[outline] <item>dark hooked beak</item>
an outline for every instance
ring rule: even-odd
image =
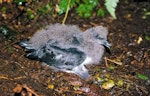
[[[101,40],[97,42],[100,44],[104,46],[107,53],[111,54],[111,49],[110,51],[111,44],[108,44],[110,43],[106,40],[102,38],[101,39]]]
[[[103,43],[103,46],[105,47],[106,53],[107,51],[110,55],[111,53],[111,49],[110,51],[111,44],[107,43],[109,42],[105,40]]]

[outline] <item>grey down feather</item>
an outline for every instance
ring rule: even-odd
[[[26,57],[32,59],[38,60],[44,63],[44,64],[48,64],[53,69],[62,71],[70,73],[74,73],[80,76],[81,78],[86,79],[89,75],[89,73],[85,65],[94,64],[100,64],[100,62],[104,53],[105,48],[109,50],[110,46],[110,45],[107,41],[108,30],[104,27],[102,26],[98,26],[88,29],[84,32],[81,31],[78,26],[72,25],[52,24],[45,28],[35,33],[29,40],[23,41],[20,42],[19,45],[25,48],[27,53]]]

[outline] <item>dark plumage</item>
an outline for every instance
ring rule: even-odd
[[[20,46],[24,47],[26,49],[27,53],[26,57],[30,58],[31,59],[35,59],[47,64],[51,66],[51,68],[71,73],[74,73],[85,79],[89,76],[88,70],[86,69],[85,65],[92,64],[100,64],[104,51],[105,47],[109,49],[110,47],[109,43],[106,41],[108,32],[106,28],[99,26],[88,29],[84,32],[81,31],[77,26],[73,25],[69,25],[53,24],[55,25],[50,25],[48,26],[44,29],[39,31],[32,36],[29,41],[24,41],[20,42]]]

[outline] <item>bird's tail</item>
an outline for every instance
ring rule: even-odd
[[[28,39],[24,40],[23,40],[17,43],[18,45],[26,49],[24,50],[27,52],[32,52],[36,50],[30,46],[29,41]]]
[[[19,45],[22,47],[26,48],[27,45],[28,47],[28,44],[29,40],[27,39],[25,40],[23,40],[17,43]]]

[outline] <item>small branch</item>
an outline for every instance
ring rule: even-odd
[[[118,65],[122,65],[122,62],[119,62],[115,60],[107,59],[109,58],[104,58],[106,63],[106,60],[114,63]]]
[[[4,79],[8,80],[9,78],[5,76],[0,76],[0,79]]]
[[[64,19],[63,18],[62,24],[65,24],[69,11],[69,8],[71,0],[69,0],[68,3],[67,8]]]

